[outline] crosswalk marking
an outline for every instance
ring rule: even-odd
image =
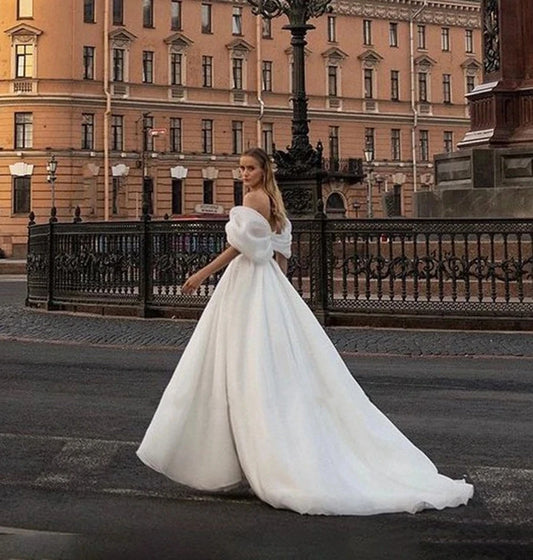
[[[255,504],[255,500],[250,499],[251,494],[243,493],[213,494],[196,492],[176,484],[163,484],[157,489],[134,486],[138,479],[143,484],[142,474],[134,480],[125,481],[124,486],[110,484],[111,465],[120,451],[130,458],[132,463],[136,462],[135,451],[140,443],[132,441],[6,433],[0,433],[0,447],[5,447],[6,442],[24,450],[27,442],[31,441],[49,449],[51,445],[64,443],[60,450],[51,456],[45,467],[32,476],[27,474],[23,476],[5,469],[0,474],[0,486],[42,488],[68,490],[86,490],[102,494],[143,498],[170,499],[189,501],[230,501],[234,503]],[[479,522],[512,525],[525,525],[533,523],[533,470],[529,469],[488,466],[471,466],[466,469],[469,481],[474,484],[476,496],[480,497],[489,518]],[[451,466],[441,465],[442,470],[457,471]],[[139,473],[150,471],[140,468]]]
[[[56,455],[49,471],[43,473],[35,480],[35,484],[41,486],[58,486],[86,479],[88,475],[104,470],[106,466],[110,463],[119,447],[117,442],[80,439],[66,442],[60,453]]]

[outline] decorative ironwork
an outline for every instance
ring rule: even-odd
[[[499,0],[485,0],[483,6],[483,33],[484,55],[484,67],[485,73],[490,73],[498,71],[501,63],[500,58],[500,27],[499,4]]]
[[[293,255],[289,261],[288,277],[304,299],[320,317],[336,314],[372,314],[374,318],[395,312],[421,316],[453,314],[459,316],[526,318],[533,316],[533,220],[506,219],[494,220],[416,220],[396,219],[374,220],[293,220]],[[220,273],[208,279],[196,295],[181,295],[180,287],[188,275],[208,262],[225,247],[224,220],[186,222],[160,221],[107,223],[50,223],[29,226],[28,261],[28,304],[53,308],[77,308],[81,305],[120,306],[160,314],[166,311],[175,315],[202,310],[220,278]]]

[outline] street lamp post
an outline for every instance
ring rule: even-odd
[[[372,197],[373,194],[372,189],[372,179],[373,181],[372,172],[372,163],[374,155],[374,151],[371,146],[367,146],[364,151],[364,155],[365,161],[367,165],[368,171],[366,176],[367,178],[367,218],[373,218]]]
[[[314,149],[309,142],[309,133],[307,103],[308,101],[305,88],[305,73],[304,48],[307,43],[305,38],[307,31],[316,28],[306,22],[311,18],[316,18],[332,10],[330,4],[332,0],[247,0],[252,7],[252,12],[265,18],[271,19],[285,14],[290,22],[282,28],[291,31],[291,44],[293,51],[293,69],[292,73],[293,81],[292,102],[293,106],[292,137],[291,145],[287,147],[287,151],[275,150],[273,155],[278,169],[278,176],[286,176],[290,177],[307,175],[320,169],[322,156],[321,149]]]
[[[46,167],[47,173],[47,180],[51,185],[51,203],[50,222],[56,222],[57,218],[56,216],[57,212],[55,202],[55,182],[57,177],[56,174],[58,162],[56,160],[55,155],[52,155],[49,160]]]

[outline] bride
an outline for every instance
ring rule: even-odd
[[[425,508],[455,507],[468,502],[474,488],[463,480],[453,480],[439,473],[428,457],[417,448],[372,404],[353,377],[315,317],[284,275],[291,248],[291,229],[268,155],[261,148],[246,150],[239,162],[246,193],[242,206],[232,208],[226,228],[229,247],[205,267],[189,277],[181,289],[184,294],[194,293],[211,274],[228,266],[203,313],[167,387],[137,453],[144,464],[187,486],[210,491],[224,490],[247,482],[255,494],[273,507],[290,509],[300,513],[336,515],[367,515],[390,512],[416,512]]]

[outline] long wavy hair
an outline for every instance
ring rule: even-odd
[[[263,173],[263,188],[270,200],[272,224],[276,231],[281,231],[284,227],[288,219],[281,192],[275,178],[271,161],[269,156],[262,148],[254,147],[245,151],[242,155],[252,157],[259,163]]]

